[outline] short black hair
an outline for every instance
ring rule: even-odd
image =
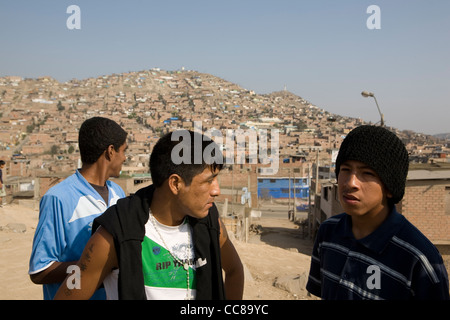
[[[222,170],[223,166],[223,155],[218,145],[208,137],[200,133],[187,130],[179,130],[169,133],[160,138],[153,149],[150,158],[150,170],[153,183],[155,187],[159,187],[173,174],[178,174],[188,186],[191,183],[194,176],[202,172],[205,168],[210,167],[213,173],[216,169]]]
[[[0,160],[0,166],[3,165],[7,164],[6,163],[4,160]]]
[[[112,144],[117,152],[121,146],[126,142],[127,132],[118,124],[114,121],[110,119],[102,117],[94,117],[84,121],[80,127],[78,141],[82,164],[92,164],[96,162],[104,151]]]

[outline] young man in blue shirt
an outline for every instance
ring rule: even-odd
[[[362,299],[379,300],[399,300],[422,299],[449,300],[449,287],[448,276],[441,256],[433,244],[403,216],[396,211],[395,205],[403,198],[408,168],[408,154],[403,143],[395,134],[384,128],[375,126],[361,126],[351,131],[341,145],[336,162],[336,174],[338,182],[339,199],[345,212],[330,218],[321,224],[315,243],[311,260],[311,268],[306,289],[313,294],[327,300],[358,300]]]
[[[81,125],[79,133],[79,146],[82,163],[82,168],[78,170],[72,175],[47,191],[40,201],[40,209],[39,220],[34,237],[29,269],[29,274],[32,281],[37,284],[43,284],[44,299],[48,300],[53,298],[62,281],[66,278],[69,266],[75,265],[91,235],[92,223],[94,219],[125,195],[120,186],[107,179],[119,176],[123,164],[126,159],[125,155],[127,134],[115,121],[101,117],[94,117],[87,120]],[[99,289],[93,297],[95,299],[106,299],[104,289]]]

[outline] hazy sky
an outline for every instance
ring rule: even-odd
[[[370,0],[307,0],[240,0],[140,1],[50,0],[46,1],[0,0],[0,76],[15,75],[32,78],[48,75],[63,81],[159,67],[164,70],[176,70],[182,67],[214,75],[260,93],[268,93],[286,88],[321,108],[333,113],[377,122],[380,118],[373,98],[363,98],[360,93],[365,90],[374,92],[387,125],[429,134],[450,132],[450,0]],[[80,7],[80,29],[69,30],[66,23],[73,13],[66,12],[70,4]],[[366,9],[375,4],[380,8],[380,16]],[[368,29],[367,20],[372,24],[379,22],[381,29]]]

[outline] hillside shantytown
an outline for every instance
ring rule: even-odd
[[[178,129],[193,129],[195,123],[201,123],[202,130],[219,130],[225,137],[227,130],[277,130],[279,163],[276,173],[266,170],[271,164],[242,162],[227,164],[220,178],[222,193],[217,202],[221,204],[225,215],[257,215],[264,203],[288,203],[290,218],[300,224],[312,238],[320,223],[341,210],[335,194],[337,188],[334,173],[334,159],[343,139],[354,127],[367,123],[360,119],[332,114],[308,101],[285,90],[266,94],[259,94],[212,75],[190,70],[167,71],[154,68],[141,71],[107,75],[80,80],[76,79],[61,83],[50,77],[32,79],[12,76],[0,77],[0,158],[6,162],[4,173],[7,195],[3,202],[19,201],[37,207],[41,196],[51,187],[74,172],[81,165],[78,150],[78,129],[83,121],[94,116],[103,116],[116,120],[128,133],[128,158],[123,167],[121,177],[116,180],[128,195],[151,183],[148,162],[154,144],[164,133]],[[403,140],[410,155],[410,169],[405,197],[399,205],[399,211],[410,219],[440,250],[449,269],[450,235],[450,173],[449,140],[410,131],[402,131],[389,127]],[[245,154],[248,160],[251,152],[247,149]],[[297,214],[306,211],[306,216]]]

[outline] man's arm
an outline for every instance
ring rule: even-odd
[[[77,261],[69,262],[60,262],[54,261],[49,267],[42,271],[38,273],[34,274],[30,274],[30,278],[33,283],[38,284],[43,284],[60,283],[66,278],[67,274],[67,268],[71,265],[77,264]]]
[[[71,289],[67,287],[67,282],[71,275],[69,274],[66,279],[61,285],[54,298],[55,299],[80,300],[90,299],[105,278],[113,269],[117,267],[117,258],[113,238],[109,232],[104,228],[100,227],[89,240],[85,247],[81,257],[77,264],[80,271],[80,289],[75,288]]]
[[[244,284],[244,275],[243,266],[241,262],[240,258],[234,246],[228,237],[227,231],[220,218],[219,217],[220,231],[220,241],[221,253],[222,267],[225,272],[225,286],[226,298],[230,300],[242,300],[243,296]]]
[[[44,284],[61,283],[67,275],[66,271],[68,266],[76,264],[76,260],[72,261],[59,261],[67,245],[65,241],[66,237],[64,227],[62,220],[64,215],[63,212],[64,211],[62,201],[56,196],[46,194],[42,198],[39,205],[39,221],[34,236],[30,261],[29,275],[32,282],[36,284]]]
[[[320,262],[321,257],[318,250],[322,238],[323,224],[321,229],[320,227],[314,243],[313,250],[311,256],[310,269],[307,283],[306,284],[306,290],[310,293],[320,298],[321,298],[322,294],[322,287],[321,264],[321,260]]]

